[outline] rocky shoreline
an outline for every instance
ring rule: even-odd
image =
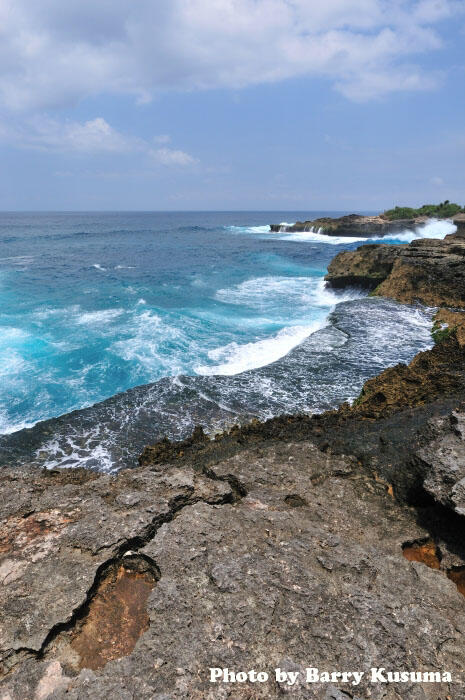
[[[429,239],[418,239],[405,246],[378,244],[363,245],[354,251],[341,252],[331,261],[325,279],[330,287],[341,288],[352,286],[373,290],[374,295],[385,296],[404,303],[420,303],[430,306],[448,306],[461,308],[465,306],[465,225],[457,218],[458,228],[456,233],[447,235],[443,240]]]
[[[132,698],[300,698],[372,700],[443,700],[463,697],[465,657],[465,427],[465,234],[460,230],[443,241],[415,241],[408,246],[367,246],[337,256],[328,268],[328,284],[337,287],[356,284],[402,301],[445,307],[437,313],[434,348],[417,355],[411,363],[390,368],[367,382],[355,403],[315,416],[286,416],[234,428],[210,441],[200,428],[180,444],[164,440],[143,450],[139,467],[113,476],[78,469],[44,472],[26,467],[1,469],[0,592],[3,617],[0,632],[0,699],[13,700]],[[383,667],[388,671],[449,672],[452,678],[439,682],[371,683],[370,668]],[[270,672],[270,680],[263,683],[210,683],[209,667]],[[331,671],[365,671],[357,687],[336,677],[326,683],[305,683],[305,667]],[[273,679],[273,668],[300,673],[292,688]]]
[[[419,217],[390,221],[380,215],[372,216],[366,216],[355,214],[350,214],[338,218],[324,217],[313,220],[299,221],[292,225],[280,224],[270,224],[270,232],[316,232],[324,235],[350,237],[378,237],[406,230],[414,230],[419,225],[428,221],[427,217]]]
[[[419,226],[428,222],[431,217],[425,215],[391,220],[384,214],[370,216],[351,214],[337,218],[327,217],[318,218],[313,220],[299,221],[291,225],[285,224],[270,224],[270,232],[276,233],[283,232],[291,233],[296,232],[313,232],[329,236],[374,238],[392,235],[407,230],[413,231]],[[459,226],[465,226],[465,214],[460,213],[453,217],[444,217],[450,218]]]

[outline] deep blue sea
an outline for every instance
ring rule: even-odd
[[[338,295],[325,289],[323,278],[329,261],[338,251],[357,248],[365,239],[330,238],[316,233],[292,234],[268,232],[271,224],[346,212],[302,212],[112,213],[0,213],[0,434],[1,462],[29,462],[42,466],[87,466],[110,471],[133,464],[144,445],[165,435],[180,438],[200,422],[211,432],[233,423],[285,413],[320,411],[355,397],[366,379],[398,361],[408,361],[420,350],[431,346],[431,310],[403,306],[387,300],[368,298],[357,289]],[[394,242],[403,244],[418,236],[441,237],[455,229],[449,222],[431,222],[415,233],[401,232]]]

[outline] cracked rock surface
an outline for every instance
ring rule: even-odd
[[[323,452],[306,440],[253,446],[209,464],[208,471],[187,465],[151,464],[111,477],[79,472],[41,473],[27,469],[2,471],[0,562],[2,619],[0,643],[3,665],[0,698],[7,700],[141,699],[294,698],[443,700],[463,698],[462,670],[465,666],[465,599],[445,572],[405,558],[403,544],[428,539],[429,531],[419,523],[416,510],[396,502],[387,483],[365,471],[354,457]],[[273,668],[303,672],[309,665],[324,670],[366,670],[360,685],[296,683],[291,689],[275,682]],[[371,666],[395,670],[446,670],[452,674],[452,684],[370,684],[368,674]],[[270,672],[267,683],[211,684],[209,667]],[[131,642],[120,641],[120,619],[130,620],[140,615],[141,625],[131,626]],[[86,660],[83,648],[96,643],[102,662]],[[133,593],[135,584],[143,591],[143,606]]]
[[[32,469],[2,470],[0,485],[1,520],[0,533],[0,603],[2,614],[0,633],[0,662],[3,673],[16,664],[21,657],[40,654],[49,633],[57,624],[70,622],[74,613],[84,601],[100,567],[110,559],[142,544],[163,521],[171,519],[181,506],[200,500],[217,503],[231,498],[231,489],[227,483],[206,478],[188,469],[167,469],[159,473],[146,468],[122,474],[118,479],[65,471],[42,473]]]
[[[432,426],[437,432],[437,438],[429,444],[418,451],[418,456],[426,466],[427,474],[424,483],[425,490],[432,495],[436,501],[454,510],[460,515],[465,516],[465,414],[454,410],[449,416],[432,420]]]

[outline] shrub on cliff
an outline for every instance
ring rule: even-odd
[[[457,326],[453,327],[450,327],[445,324],[441,323],[440,321],[436,320],[431,331],[431,334],[435,344],[442,342],[452,336],[456,336],[457,332]]]
[[[449,202],[449,200],[445,200],[444,202],[437,204],[425,204],[421,207],[417,209],[406,207],[396,207],[390,210],[385,211],[383,215],[386,218],[390,220],[405,219],[410,219],[420,216],[424,216],[442,218],[449,218],[460,212],[465,210],[457,204]]]
[[[384,212],[384,216],[390,220],[401,219],[409,219],[414,218],[417,214],[417,210],[409,207],[400,207],[396,206],[394,209],[388,210]]]

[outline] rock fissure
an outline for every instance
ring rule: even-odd
[[[119,658],[131,652],[140,635],[147,629],[149,623],[145,608],[138,606],[138,600],[146,592],[145,603],[151,590],[161,577],[161,573],[155,561],[146,554],[138,552],[155,538],[162,525],[171,522],[184,508],[201,502],[213,506],[235,503],[248,493],[239,480],[232,475],[218,476],[213,471],[205,469],[201,471],[207,479],[229,483],[231,491],[206,498],[194,495],[194,488],[189,488],[187,494],[181,494],[170,500],[167,512],[154,518],[141,532],[118,545],[113,556],[98,566],[91,586],[87,592],[84,601],[75,608],[67,621],[57,623],[48,632],[39,649],[24,647],[9,650],[0,666],[0,679],[5,678],[19,664],[27,658],[42,660],[55,655],[58,647],[65,660],[64,664],[72,671],[81,668],[99,669],[112,659]],[[117,611],[125,608],[129,611],[125,618],[125,627],[118,626]],[[33,535],[37,537],[47,531],[42,519],[38,528],[34,526]],[[139,596],[131,597],[131,582],[139,592]],[[36,511],[29,511],[22,515],[23,520],[34,515]],[[109,583],[114,579],[120,590],[115,592]],[[70,647],[79,658],[74,658],[65,647]],[[94,549],[95,554],[108,547]]]
[[[442,555],[440,549],[433,540],[426,538],[404,543],[402,546],[402,555],[409,561],[421,563],[434,570],[436,570],[447,576],[450,580],[454,582],[459,592],[465,597],[465,565],[453,566],[449,568],[442,565]]]

